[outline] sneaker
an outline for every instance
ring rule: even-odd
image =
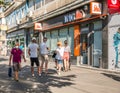
[[[34,77],[34,74],[32,74],[32,77]]]

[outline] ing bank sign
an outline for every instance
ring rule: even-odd
[[[66,23],[74,21],[78,19],[80,19],[85,18],[86,14],[85,13],[82,9],[80,11],[79,9],[74,12],[70,13],[69,13],[64,16],[64,23]]]
[[[82,19],[85,18],[88,12],[87,13],[83,10],[85,9],[77,9],[75,12],[69,13],[64,16],[64,23],[70,22],[74,21],[78,19]],[[87,10],[90,10],[90,14],[93,15],[98,15],[102,14],[102,7],[101,3],[97,2],[91,2],[90,4],[90,8]]]

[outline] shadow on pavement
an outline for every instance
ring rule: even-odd
[[[41,77],[40,78],[37,74],[37,70],[35,67],[35,77],[32,77],[31,74],[30,70],[30,66],[26,66],[21,69],[23,70],[19,73],[20,78],[19,82],[16,82],[13,78],[9,78],[7,74],[8,72],[8,66],[3,64],[1,65],[0,66],[0,92],[3,93],[52,93],[51,89],[49,88],[54,87],[60,88],[62,87],[74,85],[73,80],[75,77],[76,79],[76,75],[69,75],[63,76],[59,76],[56,74],[56,70],[52,69],[49,69],[49,72],[47,76],[43,73]],[[64,75],[64,72],[63,73]]]
[[[120,82],[120,76],[111,74],[101,73],[104,75],[110,78],[112,78],[112,79]]]
[[[9,59],[1,58],[0,57],[0,62],[5,61],[7,61]]]

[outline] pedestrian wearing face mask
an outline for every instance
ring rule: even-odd
[[[12,48],[10,57],[9,61],[9,65],[10,67],[12,63],[13,64],[14,78],[17,82],[19,79],[19,75],[18,77],[19,73],[18,73],[21,69],[21,59],[23,55],[24,61],[25,63],[26,61],[23,51],[20,49],[19,48],[19,43],[16,43],[14,48]]]

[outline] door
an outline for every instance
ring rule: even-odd
[[[94,34],[94,43],[93,48],[94,46],[93,53],[94,56],[92,57],[94,57],[93,66],[98,67],[100,66],[100,63],[102,55],[102,31],[95,31]]]

